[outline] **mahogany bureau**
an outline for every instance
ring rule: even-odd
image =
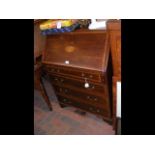
[[[91,30],[81,29],[73,32],[53,35],[48,35],[46,39],[46,45],[45,50],[43,53],[43,61],[42,59],[43,66],[43,70],[49,75],[51,83],[53,86],[59,102],[62,107],[67,105],[74,106],[81,109],[95,114],[103,117],[104,120],[111,122],[112,118],[112,112],[111,97],[111,85],[110,87],[111,79],[111,68],[109,46],[108,36],[106,30]]]

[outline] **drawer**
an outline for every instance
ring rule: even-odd
[[[96,71],[92,71],[90,72],[87,70],[81,69],[77,69],[76,67],[76,69],[72,67],[68,67],[64,66],[62,67],[54,65],[44,65],[44,70],[48,72],[48,73],[52,73],[56,74],[63,75],[75,78],[86,79],[92,81],[100,82],[105,80],[104,79],[103,77],[102,79],[100,73]]]
[[[88,80],[87,82],[89,83],[89,87],[87,87],[86,89],[85,84],[86,83],[84,79],[83,81],[81,80],[77,80],[79,81],[71,79],[58,76],[54,75],[50,75],[50,78],[53,85],[55,84],[61,86],[59,87],[63,86],[65,87],[67,86],[73,88],[71,89],[75,89],[85,92],[87,91],[88,94],[96,94],[94,95],[98,94],[99,96],[103,96],[104,93],[105,95],[105,85],[103,84],[104,85],[99,85],[92,83],[91,84]]]
[[[83,92],[76,91],[72,89],[58,86],[54,85],[54,87],[56,94],[68,95],[66,96],[71,97],[76,98],[76,99],[81,101],[87,104],[88,103],[94,106],[97,106],[104,109],[108,109],[108,107],[109,107],[105,97],[103,93],[103,97],[93,95],[89,94],[86,93],[88,92],[83,93]]]
[[[57,95],[59,102],[67,105],[76,106],[74,107],[80,108],[82,109],[90,112],[93,113],[100,115],[103,115],[105,117],[110,117],[110,112],[104,109],[97,107],[87,104],[81,103],[83,102],[76,101],[72,99],[59,95]]]

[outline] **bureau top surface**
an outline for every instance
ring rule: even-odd
[[[54,64],[66,66],[67,66],[90,69],[96,70],[105,71],[107,67],[107,63],[109,54],[109,44],[108,39],[107,32],[103,30],[81,30],[73,32],[61,34],[51,35],[47,36],[46,45],[45,51],[43,55],[43,63]]]

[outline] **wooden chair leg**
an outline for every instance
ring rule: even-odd
[[[39,87],[40,85],[40,91],[48,106],[51,111],[52,111],[52,106],[49,99],[44,86],[42,79],[40,77],[40,82]]]

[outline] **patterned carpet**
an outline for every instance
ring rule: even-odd
[[[114,131],[112,130],[112,126],[103,121],[102,118],[100,118],[92,114],[88,113],[84,115],[77,110],[77,109],[72,107],[68,107],[62,108],[60,107],[54,92],[51,85],[49,84],[47,80],[43,80],[50,99],[51,103],[53,107],[53,111],[49,111],[49,110],[44,100],[38,91],[34,90],[34,131],[35,135],[113,135]]]

